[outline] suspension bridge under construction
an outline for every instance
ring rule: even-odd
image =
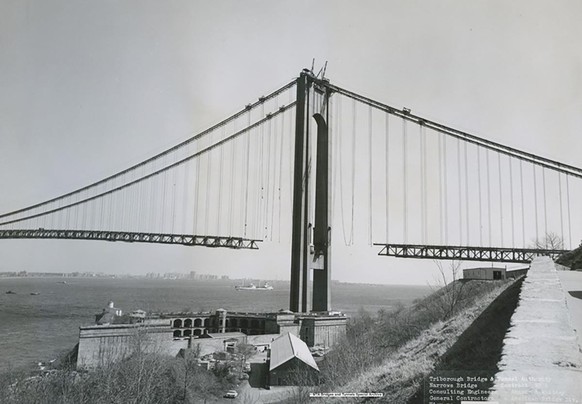
[[[461,131],[413,114],[410,109],[393,107],[338,86],[306,69],[298,78],[246,105],[235,114],[184,141],[126,169],[71,192],[0,215],[0,239],[69,239],[172,244],[220,248],[260,250],[261,241],[289,242],[291,251],[291,285],[290,310],[298,312],[330,310],[331,248],[336,242],[350,245],[362,238],[381,255],[407,258],[510,262],[528,262],[537,255],[556,256],[571,248],[582,232],[580,213],[572,209],[571,201],[580,200],[582,169]],[[555,242],[547,243],[549,234]]]

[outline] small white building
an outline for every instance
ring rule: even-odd
[[[268,355],[269,379],[269,385],[273,386],[305,384],[315,384],[319,369],[307,345],[300,339],[291,333],[286,333],[273,340]]]
[[[468,279],[491,280],[502,280],[506,279],[506,268],[494,267],[483,267],[479,268],[471,268],[463,269],[463,279]]]

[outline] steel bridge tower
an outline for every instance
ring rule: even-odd
[[[331,237],[329,200],[330,192],[329,170],[328,101],[331,93],[324,80],[316,78],[309,70],[304,70],[297,80],[296,127],[295,138],[292,223],[290,310],[294,312],[323,312],[331,310],[331,274],[330,243]],[[310,186],[313,174],[310,158],[313,151],[309,150],[310,140],[310,118],[311,113],[317,125],[315,176],[315,205],[311,206]],[[314,92],[322,97],[320,105],[310,105],[310,100],[315,103]],[[314,223],[309,223],[309,217],[314,217]],[[311,284],[311,271],[313,271],[313,283]]]

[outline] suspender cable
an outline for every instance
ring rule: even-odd
[[[369,179],[369,193],[368,197],[369,207],[369,225],[368,244],[371,246],[373,242],[373,238],[372,199],[372,162],[373,158],[372,151],[373,125],[372,121],[373,115],[373,110],[371,106],[369,106],[368,124],[369,140],[368,138],[369,148],[368,152],[369,154],[369,165],[368,169]]]
[[[201,164],[201,160],[200,162],[201,156],[196,159],[195,171],[196,175],[195,181],[194,200],[193,212],[194,210],[193,223],[193,235],[196,235],[198,230],[198,214],[200,186],[201,173],[200,172]]]
[[[560,214],[560,231],[561,237],[562,247],[563,249],[565,245],[564,238],[564,234],[563,213],[563,209],[562,188],[562,182],[561,177],[562,177],[561,173],[558,172],[558,178],[559,194]]]
[[[499,189],[499,195],[500,217],[500,228],[501,242],[501,246],[504,246],[504,233],[503,218],[504,220],[503,213],[503,191],[502,186],[501,163],[501,154],[497,152],[498,162],[498,167]]]
[[[219,158],[219,171],[218,175],[219,179],[218,186],[218,200],[217,209],[218,207],[217,216],[217,222],[216,220],[217,227],[216,234],[221,234],[222,198],[223,173],[224,157],[224,147],[220,147]],[[223,139],[224,138],[226,130],[224,126],[222,128]],[[231,142],[234,146],[235,141]]]
[[[569,176],[567,174],[566,177],[566,183],[567,201],[568,221],[569,242],[569,247],[571,250],[573,246],[572,244],[571,223],[570,199],[570,197]]]
[[[43,214],[30,215],[22,219],[2,222],[0,225],[7,225],[14,222],[30,219],[55,212],[86,202],[93,201],[103,196],[111,193],[118,192],[129,187],[134,184],[147,180],[183,163],[191,159],[197,158],[203,154],[207,154],[216,148],[238,137],[269,120],[281,112],[281,110],[273,113],[271,117],[264,118],[254,123],[250,126],[239,131],[218,142],[200,149],[199,151],[189,156],[185,157],[143,177],[134,178],[133,180],[117,187],[101,193],[96,194],[81,201],[47,211]],[[296,103],[294,103],[288,107],[294,107]]]
[[[162,202],[163,212],[162,230],[166,233],[166,221],[168,213],[172,213],[166,210],[167,203],[166,199],[170,200],[169,196],[168,183],[169,182],[168,175],[168,170],[164,171],[164,179],[163,177],[164,183],[164,193]],[[137,218],[136,216],[136,220],[140,220]],[[136,194],[137,196],[137,191]]]
[[[274,221],[275,204],[278,174],[276,171],[277,169],[276,165],[277,157],[277,149],[279,138],[279,132],[277,126],[277,120],[273,121],[275,122],[271,121],[274,129],[272,131],[274,140],[273,143],[273,177],[271,187],[272,191],[271,194],[271,209],[270,232],[270,240],[273,241]],[[279,154],[279,161],[281,160],[281,156]]]
[[[100,209],[100,218],[98,228],[100,230],[104,229],[103,228],[103,222],[104,210],[103,206],[104,200],[106,198],[101,198],[99,199]],[[58,202],[59,209],[61,207],[61,203],[62,199],[61,198]],[[103,191],[105,191],[105,184],[103,184],[102,189],[103,187]],[[57,218],[58,218],[56,214],[55,216]],[[57,222],[58,224],[58,219]]]
[[[337,113],[336,114],[337,105],[335,101],[336,97],[329,99],[329,109],[331,115],[329,119],[330,124],[328,128],[330,145],[329,154],[330,152],[329,159],[331,166],[331,179],[332,189],[331,194],[332,202],[331,200],[332,214],[330,217],[330,224],[331,228],[335,228],[335,210],[337,198],[337,171],[338,167],[337,160],[339,153],[336,146],[337,142],[336,135]]]
[[[264,211],[264,239],[268,239],[269,217],[269,204],[271,201],[270,191],[271,183],[270,175],[271,173],[271,158],[272,154],[271,147],[272,122],[273,121],[269,120],[267,129],[266,138],[266,181],[265,188]]]
[[[445,223],[443,216],[444,209],[443,204],[443,162],[442,160],[443,136],[440,132],[438,135],[439,144],[438,149],[439,180],[439,204],[440,216],[441,244],[446,243],[446,239],[444,235]]]
[[[462,235],[463,229],[462,222],[462,198],[461,175],[462,172],[461,167],[461,162],[460,141],[457,137],[457,145],[456,149],[457,153],[457,173],[458,201],[459,223],[459,245],[463,245],[463,239]]]
[[[523,161],[519,159],[520,169],[520,180],[521,202],[521,210],[522,232],[522,246],[524,249],[526,245],[525,232],[525,213],[524,192],[523,171]]]
[[[445,199],[445,244],[449,244],[449,188],[448,179],[447,158],[447,137],[443,135],[443,171],[444,173]]]
[[[466,229],[466,233],[467,245],[470,245],[470,231],[469,233],[470,228],[469,201],[469,183],[468,179],[469,173],[468,161],[467,150],[467,142],[463,142],[464,150],[464,170],[465,174],[464,179],[465,177],[465,201]]]
[[[482,198],[481,175],[481,165],[480,150],[480,146],[477,146],[477,157],[478,179],[478,190],[479,212],[479,235],[480,245],[483,245],[483,239],[482,230],[483,226],[482,213]]]
[[[190,175],[191,165],[190,161],[187,161],[185,165],[185,169],[183,177],[183,196],[182,215],[181,221],[182,225],[181,230],[182,234],[186,234],[186,219],[187,215],[188,197],[189,175]]]
[[[235,189],[234,185],[235,183],[235,177],[240,176],[242,179],[243,174],[242,170],[237,174],[236,165],[238,152],[237,141],[238,140],[234,140],[231,144],[230,151],[230,164],[231,168],[230,173],[230,185],[229,196],[230,200],[229,209],[229,221],[228,230],[230,236],[234,233],[234,208],[235,198]],[[236,120],[233,127],[233,132],[236,132]]]
[[[281,117],[280,141],[279,158],[279,165],[278,188],[278,242],[281,242],[281,220],[282,202],[281,193],[282,195],[281,187],[282,189],[283,157],[284,149],[283,144],[285,136],[285,113]]]
[[[486,149],[486,156],[485,154],[486,162],[486,168],[487,190],[487,195],[488,217],[489,239],[489,246],[492,246],[492,225],[491,202],[491,198],[490,175],[490,166],[489,151],[490,150]]]
[[[425,147],[424,126],[419,124],[420,144],[420,176],[421,214],[421,240],[423,244],[426,244],[426,234],[425,230],[426,226],[426,219],[425,215],[426,205],[426,199],[425,168],[426,163],[425,154]]]
[[[385,116],[385,170],[386,174],[385,183],[385,202],[386,230],[386,243],[389,243],[390,214],[389,209],[390,204],[389,203],[390,183],[389,178],[390,180],[390,144],[389,140],[390,136],[389,124],[390,120],[389,119],[390,115],[386,113]]]
[[[515,229],[514,206],[514,199],[513,176],[513,166],[511,158],[508,158],[509,168],[510,190],[510,205],[511,227],[511,232],[512,242],[511,246],[514,248],[516,247],[515,240]]]
[[[544,238],[547,237],[548,233],[547,214],[547,207],[546,188],[545,167],[542,167],[542,184],[543,188],[544,206],[544,231],[545,233]]]
[[[347,247],[349,244],[346,228],[344,209],[344,194],[343,190],[344,186],[343,169],[344,166],[343,161],[343,153],[342,140],[341,129],[342,127],[340,118],[342,114],[341,96],[338,96],[338,120],[340,123],[338,126],[338,133],[339,167],[339,172],[340,194],[340,205],[342,224],[342,229],[344,238],[344,242]]]
[[[353,245],[354,239],[354,233],[355,193],[355,170],[356,148],[356,121],[357,117],[356,110],[356,102],[357,101],[353,100],[353,117],[352,140],[352,160],[351,183],[351,189],[352,193],[351,198],[351,220],[350,241],[350,245]]]
[[[250,146],[251,132],[245,133],[245,147],[246,149],[244,165],[245,163],[245,189],[244,212],[244,227],[243,232],[245,238],[247,235],[248,225],[249,203],[249,181],[250,175],[249,171],[250,157]],[[248,126],[250,126],[250,110],[248,113]]]
[[[404,244],[408,243],[408,226],[407,207],[408,203],[407,198],[407,140],[407,125],[406,120],[403,120],[403,141],[402,145],[403,149],[403,194],[403,220],[404,240]]]
[[[172,170],[172,202],[171,223],[171,233],[174,234],[175,222],[176,199],[176,173],[177,169],[175,168],[173,169]],[[142,183],[140,183],[140,189],[141,191],[141,187]]]
[[[537,193],[537,182],[535,165],[533,163],[532,166],[533,171],[534,191],[534,199],[535,219],[535,230],[536,242],[540,241],[539,240],[538,219],[538,214]]]
[[[263,214],[264,192],[264,130],[264,125],[261,125],[259,129],[259,187],[260,185],[259,202],[257,208],[257,234],[261,234],[261,238],[263,238]],[[261,106],[261,117],[265,116],[264,111],[264,103]]]

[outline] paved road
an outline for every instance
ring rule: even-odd
[[[582,351],[582,271],[558,271],[558,276],[560,279],[563,288],[567,296],[567,303],[573,328],[576,329],[578,344]]]

